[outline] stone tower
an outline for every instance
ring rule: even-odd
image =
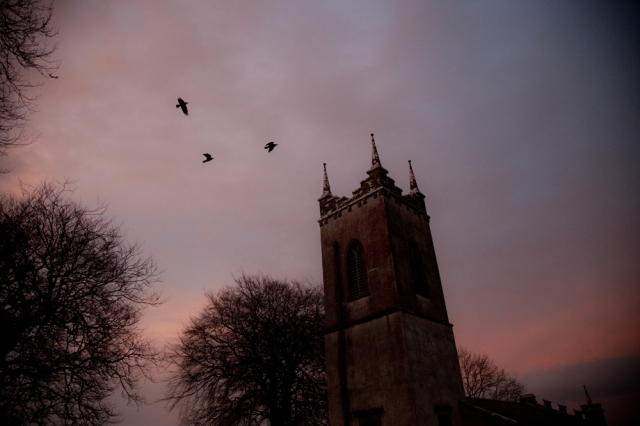
[[[351,198],[332,196],[325,166],[323,192],[319,202],[326,317],[326,347],[330,426],[457,426],[461,424],[458,402],[465,400],[452,327],[449,323],[423,194],[419,190],[410,164],[410,192],[404,196],[381,164],[372,134],[372,166],[366,173],[370,176],[362,182]]]

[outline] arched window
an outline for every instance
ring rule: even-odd
[[[349,300],[355,300],[367,296],[369,292],[367,284],[366,269],[364,258],[364,250],[362,244],[357,241],[353,241],[349,246],[347,253],[347,267],[349,287]]]
[[[415,292],[420,295],[425,297],[429,297],[428,286],[424,266],[422,260],[422,256],[416,243],[413,239],[409,239],[409,255],[410,259]]]

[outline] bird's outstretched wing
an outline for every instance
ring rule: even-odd
[[[204,155],[206,159],[202,161],[204,162],[202,163],[205,163],[212,160],[213,159],[214,159],[210,154],[206,153],[204,154],[202,155]]]

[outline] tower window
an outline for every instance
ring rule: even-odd
[[[412,238],[409,241],[409,256],[411,264],[412,274],[415,291],[418,294],[425,297],[429,297],[428,286],[424,265],[422,261],[422,256],[416,242]]]
[[[369,293],[367,284],[366,269],[364,258],[364,250],[362,246],[358,241],[352,242],[347,251],[347,264],[349,288],[349,300],[355,300],[367,296]]]

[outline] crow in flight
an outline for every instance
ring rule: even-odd
[[[176,105],[176,108],[181,108],[183,113],[186,115],[188,115],[187,104],[182,98],[178,98],[178,105]]]
[[[214,159],[210,154],[206,153],[204,154],[203,155],[207,158],[202,162],[204,163],[208,162]]]
[[[272,150],[278,145],[273,142],[269,142],[269,143],[265,145],[264,149],[268,149],[268,152],[274,151]]]

